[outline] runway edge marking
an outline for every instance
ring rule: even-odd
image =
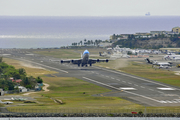
[[[122,73],[115,71],[110,70],[99,67],[91,66],[98,69],[100,69],[111,72],[119,74],[130,77],[138,79],[144,81],[149,82],[163,86],[168,87],[170,86],[159,83],[148,80],[134,76]],[[177,90],[180,90],[180,89],[172,87],[169,88],[173,88]]]
[[[86,77],[81,77],[83,78],[90,81],[103,85],[117,90],[122,90],[120,89],[109,85],[96,81]],[[161,101],[148,97],[138,94],[127,91],[124,91],[124,92],[138,96],[151,100],[157,102],[161,103]]]

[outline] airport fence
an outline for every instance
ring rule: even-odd
[[[30,109],[14,108],[8,108],[9,113],[10,112],[21,113],[73,113],[71,114],[78,113],[93,113],[91,114],[96,113],[96,114],[99,113],[108,113],[106,114],[115,113],[126,113],[139,114],[144,113],[142,114],[150,113],[148,114],[152,113],[161,114],[161,113],[166,114],[172,113],[172,114],[176,113],[180,113],[180,109],[153,109],[149,108],[139,109]]]

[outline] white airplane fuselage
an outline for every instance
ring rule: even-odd
[[[87,67],[89,63],[89,66],[93,66],[91,65],[94,64],[98,62],[107,62],[110,60],[106,59],[89,59],[90,54],[88,50],[85,50],[81,56],[81,59],[77,59],[67,60],[61,60],[61,63],[69,63],[76,64],[80,67],[81,65],[82,67],[85,66]]]
[[[83,66],[88,64],[89,58],[89,52],[90,51],[86,50],[83,52],[82,59],[82,64],[81,62],[82,66]]]
[[[179,60],[180,59],[180,55],[167,55],[163,57],[165,58],[164,59],[177,60]]]

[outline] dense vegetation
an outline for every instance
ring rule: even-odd
[[[102,40],[98,40],[92,41],[94,40],[88,40],[84,39],[84,44],[83,41],[81,41],[77,43],[76,42],[72,43],[72,46],[76,46],[79,45],[77,46],[81,45],[82,47],[82,45],[87,46],[91,46],[89,45],[93,46],[97,46],[101,41],[102,43]]]
[[[4,90],[14,90],[14,86],[20,84],[15,82],[14,82],[9,78],[13,78],[13,80],[16,80],[21,79],[20,85],[21,85],[27,88],[34,88],[37,83],[41,83],[44,81],[39,77],[35,78],[31,76],[29,78],[27,75],[25,69],[21,68],[19,69],[15,69],[14,66],[9,65],[4,62],[3,61],[2,57],[0,57],[0,88],[2,88]]]
[[[176,34],[169,36],[171,37],[166,37],[166,36],[162,34],[163,35],[157,35],[154,37],[150,38],[146,37],[148,38],[140,38],[140,37],[138,38],[133,35],[128,35],[128,39],[124,39],[123,41],[123,39],[119,40],[114,43],[113,42],[113,46],[120,45],[123,47],[132,48],[144,48],[153,49],[157,49],[165,47],[180,47],[180,34]],[[161,41],[162,39],[162,42],[165,38],[168,42],[166,42],[163,44],[152,44],[152,42],[156,40]],[[172,44],[175,44],[175,46],[172,46]],[[150,43],[151,40],[151,45]]]

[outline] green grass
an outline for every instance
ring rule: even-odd
[[[129,62],[125,61],[127,62],[123,63],[128,65],[124,67],[118,67],[118,63],[117,61],[121,62],[123,60],[119,59],[118,60],[112,61],[111,60],[108,64],[104,63],[99,63],[95,65],[97,66],[104,67],[108,67],[109,69],[113,69],[119,71],[120,71],[131,74],[137,76],[138,76],[149,79],[160,82],[171,85],[180,87],[180,76],[176,75],[175,75],[173,71],[171,71],[160,69],[156,69],[152,68],[152,65],[143,63],[140,63],[135,61],[131,62],[133,61],[127,61]]]
[[[81,80],[76,78],[68,78],[64,77],[62,78],[58,77],[54,77],[50,78],[51,77],[47,77],[43,78],[44,82],[49,84],[51,86],[47,89],[51,90],[48,92],[40,92],[35,94],[31,94],[29,95],[35,98],[37,102],[36,103],[31,105],[32,106],[27,105],[21,106],[15,106],[10,108],[29,109],[75,109],[82,109],[86,110],[101,109],[107,110],[105,109],[115,109],[115,110],[132,107],[143,107],[143,106],[127,101],[118,97],[103,97],[105,96],[97,97],[91,95],[96,94],[100,94],[106,92],[110,92],[111,90],[103,88],[98,86]],[[61,100],[64,104],[59,104],[54,102],[53,99],[57,99]]]
[[[49,84],[51,86],[47,89],[51,90],[48,92],[44,92],[42,91],[34,94],[30,94],[30,96],[36,99],[36,103],[24,103],[22,102],[20,106],[17,102],[12,105],[18,105],[18,106],[8,107],[9,110],[14,111],[20,111],[24,109],[28,112],[33,112],[33,110],[38,109],[42,112],[41,110],[53,110],[57,109],[60,110],[64,110],[64,112],[75,109],[74,111],[78,112],[82,112],[78,110],[91,111],[95,111],[98,109],[103,110],[107,112],[107,110],[122,111],[129,111],[127,112],[136,111],[144,111],[145,107],[120,98],[118,97],[108,97],[102,96],[98,97],[92,96],[92,95],[110,92],[110,90],[98,86],[81,80],[76,78],[56,77],[43,77],[44,82]],[[133,62],[129,62],[125,63],[129,66],[124,67],[120,67],[116,64],[120,61],[118,60],[114,61],[110,61],[109,63],[101,63],[96,65],[98,65],[112,69],[120,70],[131,74],[155,80],[169,84],[180,86],[179,81],[179,76],[175,76],[173,72],[166,71],[159,69],[156,70],[151,67],[151,65],[144,64]],[[152,111],[155,113],[159,111],[165,111],[169,112],[167,110],[171,111],[175,110],[180,111],[180,107],[147,107],[147,111],[152,112]],[[66,50],[61,52],[63,53],[59,54],[58,52],[62,50],[57,50],[56,56],[62,55],[62,57],[66,57],[66,54],[69,56],[71,54],[73,50]],[[28,74],[35,74],[34,71],[39,72],[41,71],[40,70],[36,68],[28,68],[29,70]],[[20,65],[22,64],[16,63],[18,61],[13,61],[13,63],[10,59],[10,61],[13,65],[17,65],[17,67],[24,67]],[[64,104],[59,104],[54,102],[53,99],[57,99],[62,100]],[[47,74],[50,72],[44,72],[47,70],[45,70],[40,72],[43,73],[42,72]],[[92,50],[94,52],[91,52],[96,54],[97,50]],[[74,58],[77,54],[79,57],[78,53],[73,56]],[[44,53],[42,54],[47,54],[47,51]]]
[[[124,68],[122,68],[118,69],[134,75],[150,79],[156,81],[157,81],[168,84],[175,86],[176,86],[180,87],[180,76],[176,75],[175,75],[173,71],[169,71],[161,69],[156,69],[152,68],[152,65],[142,64],[134,62],[131,62],[129,66]]]
[[[48,50],[40,50],[34,51],[34,53],[39,54],[41,54],[47,56],[51,56],[55,58],[70,59],[77,59],[81,57],[81,53],[83,53],[85,49],[50,49]],[[101,48],[90,48],[92,49],[88,49],[90,53],[90,57],[92,54],[92,58],[99,58],[101,57],[97,57],[99,56],[99,52],[101,52],[104,50]],[[96,56],[94,56],[95,54]]]
[[[33,66],[30,64],[20,61],[7,58],[3,58],[3,61],[8,64],[14,66],[16,69],[23,68],[25,69],[28,76],[38,77],[39,76],[43,77],[45,75],[49,74],[53,74],[57,73],[57,72],[44,69],[40,69],[35,66]]]

